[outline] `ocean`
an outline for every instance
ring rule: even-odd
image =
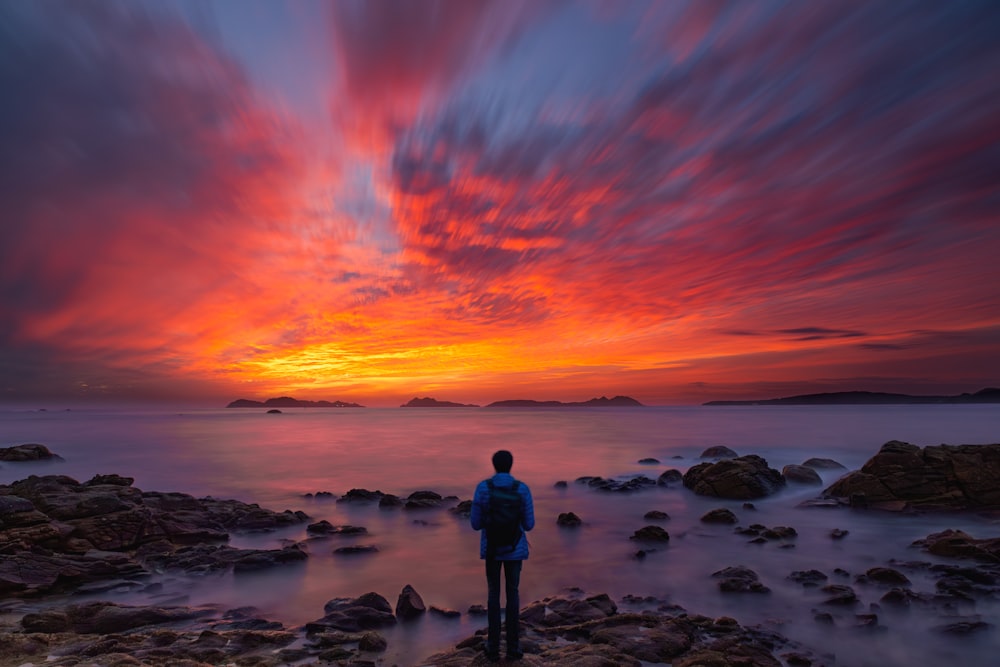
[[[972,515],[912,515],[797,507],[823,488],[793,486],[744,510],[742,502],[699,497],[681,487],[657,487],[630,494],[603,493],[573,481],[580,476],[627,477],[641,473],[654,478],[668,468],[688,469],[708,446],[725,445],[742,454],[760,454],[775,468],[824,456],[855,470],[892,438],[920,445],[1000,443],[1000,405],[923,405],[919,406],[784,406],[498,409],[448,408],[285,409],[278,416],[254,409],[0,409],[0,447],[38,441],[66,459],[58,463],[2,463],[0,484],[35,474],[66,474],[83,482],[96,474],[114,473],[134,477],[137,488],[257,502],[274,510],[303,510],[315,520],[365,526],[370,535],[309,540],[306,564],[250,574],[194,577],[163,575],[164,590],[156,594],[105,593],[98,596],[126,603],[218,604],[224,608],[253,605],[265,616],[293,626],[321,617],[326,600],[377,591],[394,604],[403,585],[412,584],[428,604],[464,612],[458,620],[431,616],[387,630],[386,664],[413,665],[483,627],[485,618],[464,614],[471,604],[485,604],[485,578],[478,552],[478,537],[465,520],[443,510],[403,511],[304,497],[308,493],[366,488],[404,496],[421,489],[469,499],[477,482],[491,475],[490,455],[501,448],[514,452],[513,474],[532,488],[538,526],[529,536],[532,552],[522,574],[522,605],[576,586],[592,594],[653,596],[707,616],[732,616],[742,624],[771,628],[814,649],[836,665],[993,665],[1000,652],[1000,635],[995,630],[957,638],[931,629],[948,621],[935,611],[878,609],[880,632],[855,629],[852,614],[866,612],[885,590],[853,584],[853,576],[892,560],[937,560],[909,546],[916,539],[946,528],[960,528],[979,538],[1000,536],[998,520]],[[833,627],[816,624],[811,610],[821,608],[822,594],[786,579],[789,572],[820,569],[835,583],[852,584],[864,604],[854,611],[828,610],[841,615]],[[716,506],[732,509],[742,525],[793,526],[798,533],[794,548],[751,544],[729,526],[703,524],[699,517]],[[711,573],[731,565],[748,565],[772,591],[769,595],[721,594]],[[638,561],[630,534],[649,523],[642,515],[653,509],[668,512],[669,544]],[[269,549],[307,537],[304,524],[284,531],[235,536],[232,545]],[[1000,603],[979,599],[974,610],[960,610],[1000,626]],[[375,544],[379,553],[335,558],[332,549],[348,544]],[[571,510],[585,522],[579,529],[558,528],[555,517]],[[934,580],[907,570],[916,591],[934,592]],[[850,531],[842,541],[829,539],[834,527]],[[843,471],[819,471],[827,485]],[[853,575],[841,580],[832,574],[839,567]],[[649,456],[661,464],[638,464]]]

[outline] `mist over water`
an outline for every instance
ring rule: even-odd
[[[376,591],[394,603],[402,586],[412,584],[428,604],[460,610],[485,602],[485,584],[476,535],[466,521],[444,510],[408,511],[305,498],[306,493],[366,488],[404,496],[421,488],[469,499],[476,483],[492,473],[489,458],[496,449],[509,448],[515,455],[514,474],[533,490],[537,522],[521,584],[522,604],[577,586],[591,593],[652,595],[708,616],[732,616],[743,624],[761,624],[835,657],[838,665],[993,665],[1000,645],[996,631],[957,639],[928,630],[946,622],[938,613],[915,608],[904,613],[878,610],[885,631],[866,632],[851,628],[854,613],[864,612],[885,590],[853,584],[853,576],[891,559],[936,561],[909,546],[913,540],[946,528],[960,528],[979,538],[1000,535],[997,521],[975,516],[923,515],[797,508],[798,502],[817,495],[821,487],[793,487],[744,509],[741,502],[701,498],[682,488],[653,488],[633,494],[607,494],[572,482],[581,475],[655,477],[672,466],[685,471],[708,445],[727,445],[741,454],[758,453],[776,468],[814,456],[833,458],[854,470],[892,438],[920,445],[1000,442],[1000,407],[988,405],[948,406],[701,407],[622,409],[299,409],[272,416],[256,410],[144,410],[0,411],[0,446],[39,441],[66,459],[57,463],[3,464],[0,481],[5,484],[32,474],[66,474],[83,481],[100,472],[132,476],[140,489],[235,498],[274,509],[302,509],[315,520],[366,526],[370,535],[309,540],[310,557],[303,565],[250,574],[197,577],[165,575],[162,597],[103,594],[117,601],[255,606],[266,616],[293,626],[321,617],[326,600]],[[464,615],[458,621],[429,617],[388,631],[387,663],[410,665],[483,627],[486,619]],[[827,609],[839,617],[837,628],[815,624],[810,609],[819,608],[824,594],[785,579],[793,570],[818,569],[831,576],[830,583],[852,584],[865,605],[853,610]],[[729,526],[701,524],[699,517],[714,507],[730,507],[744,524],[790,525],[799,532],[793,549],[751,544]],[[628,539],[653,508],[669,513],[670,544],[640,561],[632,557],[639,546]],[[748,565],[773,592],[769,595],[720,594],[710,573],[731,565]],[[279,532],[235,536],[232,545],[274,549],[285,539],[306,540],[305,525]],[[1000,625],[1000,605],[982,600],[963,612]],[[379,554],[334,558],[332,549],[348,544],[377,544]],[[585,524],[577,531],[557,528],[555,518],[567,510],[579,515]],[[934,592],[934,581],[907,570],[915,591]],[[828,535],[834,527],[851,531],[845,539],[833,542]],[[839,471],[819,471],[827,485],[839,476]],[[853,575],[839,580],[832,571],[839,566]],[[661,465],[638,465],[645,456],[658,458]],[[558,479],[570,482],[567,489],[553,488]]]

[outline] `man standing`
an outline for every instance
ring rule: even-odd
[[[473,529],[481,531],[480,557],[485,560],[488,586],[488,635],[485,654],[491,662],[499,661],[500,629],[500,570],[504,570],[506,595],[506,628],[507,658],[516,660],[523,657],[519,641],[519,581],[523,560],[528,559],[529,549],[526,535],[535,525],[531,492],[527,485],[510,475],[513,459],[510,451],[500,450],[493,455],[492,461],[496,474],[491,478],[480,482],[475,491],[471,511],[471,522]]]

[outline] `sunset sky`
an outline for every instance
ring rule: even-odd
[[[165,400],[223,405],[234,398],[300,397],[396,406],[414,396],[478,403],[517,398],[576,400],[621,393],[653,405],[855,389],[948,395],[1000,384],[1000,4],[993,0],[746,2],[589,1],[216,1],[150,2],[1,2],[0,7],[0,401]]]

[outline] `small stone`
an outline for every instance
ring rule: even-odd
[[[467,614],[471,616],[482,616],[487,614],[487,609],[483,605],[479,604],[475,604],[468,607]]]
[[[648,458],[639,459],[638,463],[644,465],[655,465],[660,464],[659,460],[655,458],[650,457]]]
[[[554,488],[564,489],[568,487],[568,482],[564,480],[560,480],[556,482],[555,481]]]
[[[565,513],[560,513],[557,518],[556,522],[558,526],[567,527],[578,527],[582,525],[582,521],[579,516],[572,512],[567,512]]]
[[[630,538],[631,540],[654,541],[660,541],[664,542],[669,541],[670,537],[666,530],[658,526],[648,525],[636,531]]]
[[[705,523],[734,524],[738,522],[738,518],[736,516],[731,510],[724,508],[717,508],[711,510],[701,517],[701,521]]]
[[[352,545],[350,546],[346,546],[335,549],[332,553],[335,555],[349,555],[375,553],[379,551],[378,547],[373,545]]]
[[[754,504],[750,502],[745,502],[742,504],[742,508],[746,510],[750,510],[752,511],[756,510],[756,508]]]
[[[669,469],[659,475],[656,481],[657,485],[662,486],[668,486],[669,484],[680,483],[683,481],[683,475],[678,469]]]
[[[665,512],[657,510],[650,510],[644,514],[644,518],[648,520],[668,520],[670,519],[669,515]]]
[[[831,539],[838,540],[842,539],[849,534],[849,530],[836,528],[832,529],[829,535]]]
[[[443,608],[435,606],[432,606],[428,609],[431,613],[442,617],[451,619],[455,618],[459,618],[462,614],[458,611],[453,609]]]

